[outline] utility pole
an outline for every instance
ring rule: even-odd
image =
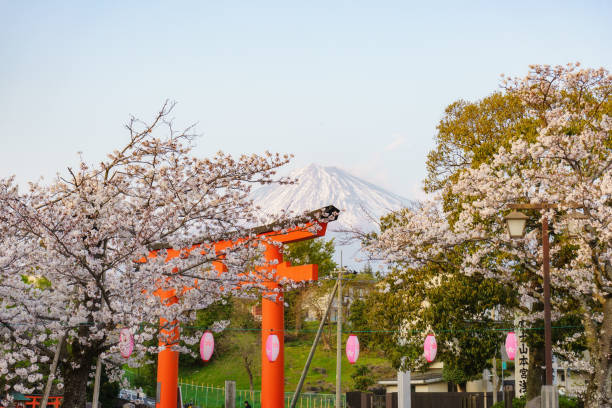
[[[497,372],[496,365],[496,358],[497,350],[496,350],[492,360],[492,379],[491,377],[493,388],[493,393],[492,400],[493,404],[497,403],[497,389],[499,385],[498,382]],[[497,321],[497,317],[496,308],[494,307],[492,311],[492,318],[495,323]],[[503,377],[503,373],[502,371],[502,375]]]
[[[341,266],[338,271],[338,286],[337,293],[338,291],[337,304],[337,350],[336,373],[336,408],[341,408],[341,365],[342,357],[341,359],[342,349],[342,274],[343,270],[342,261],[342,253],[341,256]]]
[[[41,403],[40,407],[46,407],[50,393],[53,381],[58,364],[65,335],[64,333],[59,337],[58,341],[53,361],[51,366],[50,371],[44,391],[43,397]]]
[[[501,355],[501,361],[502,359],[501,365],[502,363],[501,370],[501,383],[502,397],[502,401],[505,401],[505,392],[506,394],[504,387],[504,367],[505,361],[503,361],[503,352]]]
[[[551,316],[551,304],[550,299],[551,295],[550,284],[550,268],[549,245],[548,220],[546,216],[542,216],[542,251],[543,255],[542,259],[543,273],[544,310],[545,336],[545,355],[546,377],[546,385],[551,386],[553,385],[552,380],[552,346],[551,333],[552,329]]]
[[[99,402],[99,398],[101,375],[101,359],[102,361],[101,355],[102,353],[100,352],[97,357],[95,377],[94,384],[93,396],[92,401],[92,408],[98,408]],[[104,305],[104,298],[101,292],[100,299],[100,305],[99,312],[101,312]],[[105,273],[102,274],[102,281],[105,277]]]
[[[295,408],[298,398],[300,394],[313,357],[320,338],[324,327],[325,322],[328,318],[338,286],[338,280],[333,288],[333,289],[324,315],[320,322],[319,327],[312,345],[304,368],[301,375],[298,385],[294,394],[291,401],[290,408]]]
[[[95,376],[93,396],[92,405],[93,408],[98,408],[99,402],[99,396],[101,376],[101,354],[100,352],[97,359]]]

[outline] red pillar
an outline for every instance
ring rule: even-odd
[[[176,408],[177,404],[177,398],[179,358],[178,352],[170,349],[170,346],[177,343],[179,338],[179,328],[175,320],[168,329],[162,329],[161,333],[167,337],[165,342],[160,340],[159,345],[168,347],[158,353],[157,386],[157,393],[159,400],[156,404],[156,408]],[[175,303],[178,299],[174,295],[172,290],[172,294],[168,293],[168,297],[164,303],[168,305]],[[169,322],[165,319],[160,317],[160,326],[163,327]]]
[[[284,408],[284,301],[282,298],[282,292],[266,292],[262,299],[262,335],[261,339],[262,353],[262,375],[261,408]],[[279,352],[278,357],[275,362],[270,362],[266,354],[265,348],[267,337],[272,334],[277,334],[279,342]],[[282,262],[282,255],[278,247],[270,244],[266,244],[265,258],[267,262],[278,261],[278,263]],[[279,284],[270,282],[266,285],[271,289],[280,289]],[[276,268],[278,264],[269,266],[268,271]]]

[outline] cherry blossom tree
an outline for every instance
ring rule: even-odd
[[[508,148],[501,147],[491,160],[468,168],[461,172],[452,186],[452,193],[460,198],[458,211],[444,206],[441,195],[424,204],[420,210],[408,212],[402,224],[383,231],[367,248],[374,253],[383,253],[386,260],[401,262],[412,267],[422,267],[433,261],[445,262],[453,251],[469,242],[472,250],[464,252],[460,267],[464,275],[491,278],[515,288],[523,310],[530,310],[532,305],[542,301],[542,270],[541,231],[537,226],[542,217],[547,217],[551,224],[551,261],[553,318],[559,318],[564,311],[571,309],[580,315],[584,331],[566,341],[585,341],[590,359],[584,364],[582,355],[569,353],[562,343],[555,345],[554,353],[562,354],[578,367],[589,371],[590,380],[584,394],[586,407],[605,407],[611,404],[610,381],[612,374],[612,197],[612,119],[606,115],[612,104],[612,76],[604,69],[584,69],[572,64],[565,66],[532,66],[526,78],[505,80],[504,84],[507,92],[520,98],[526,109],[525,114],[537,119],[540,125],[535,136],[515,135]],[[552,204],[551,208],[540,213],[532,212],[531,228],[523,241],[510,240],[505,228],[504,217],[515,203]],[[583,227],[577,238],[567,234],[567,216],[577,210]],[[531,318],[541,318],[541,311],[531,310]]]
[[[119,329],[128,328],[134,336],[135,348],[128,364],[137,365],[159,348],[149,346],[152,339],[164,340],[159,327],[160,316],[167,320],[166,330],[195,318],[195,311],[204,308],[238,287],[243,293],[260,288],[260,275],[247,272],[247,265],[257,267],[262,245],[253,245],[246,227],[257,222],[248,194],[253,183],[289,182],[275,177],[275,169],[287,163],[290,157],[273,154],[232,157],[219,152],[214,157],[202,159],[193,156],[192,129],[176,131],[169,117],[174,105],[166,103],[150,124],[133,118],[126,127],[129,134],[126,145],[113,152],[97,165],[89,165],[82,158],[79,165],[49,184],[34,183],[20,190],[12,178],[0,180],[0,334],[0,383],[3,393],[11,387],[22,393],[40,389],[59,339],[64,339],[58,372],[55,377],[56,388],[64,388],[64,406],[85,406],[87,382],[93,374],[92,367],[99,356],[116,381],[121,374],[120,366],[126,362],[118,353]],[[174,305],[162,304],[155,290],[171,291],[181,298]],[[213,243],[238,237],[247,238],[220,251]],[[196,242],[199,248],[172,257],[172,248],[192,248]],[[225,266],[225,273],[217,273],[220,259]],[[195,336],[181,338],[191,344],[199,338]],[[187,348],[177,344],[175,348],[183,352]]]

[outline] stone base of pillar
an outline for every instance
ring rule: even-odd
[[[544,385],[541,389],[541,408],[559,408],[559,403],[558,394],[556,386],[550,385]]]
[[[398,371],[398,408],[411,408],[411,376],[410,371],[403,371],[405,372]]]
[[[225,408],[235,408],[236,406],[236,385],[235,381],[227,380],[225,382]]]

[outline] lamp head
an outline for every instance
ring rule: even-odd
[[[572,238],[578,237],[582,231],[583,227],[583,220],[587,219],[588,217],[582,213],[578,212],[574,210],[566,215],[564,218],[565,222],[565,227],[569,236]]]
[[[516,211],[511,211],[505,218],[508,231],[511,238],[515,239],[519,238],[523,238],[525,234],[525,229],[528,216],[520,212]]]

